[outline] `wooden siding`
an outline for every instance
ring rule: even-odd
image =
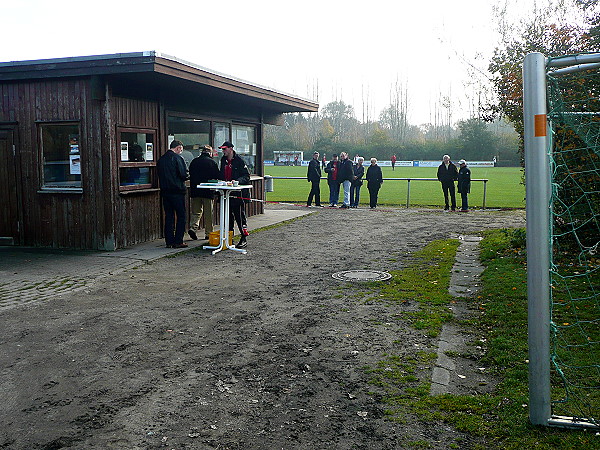
[[[115,214],[115,240],[117,248],[127,247],[142,242],[157,239],[163,236],[162,229],[162,214],[159,194],[157,190],[142,192],[130,191],[126,193],[119,193],[119,186],[118,171],[120,145],[118,141],[117,127],[132,128],[153,129],[157,131],[155,146],[155,162],[163,152],[162,137],[160,133],[160,108],[158,102],[118,97],[112,97],[110,101],[114,136],[110,148],[111,158],[116,169],[112,171],[113,199],[116,207]]]
[[[20,184],[19,215],[21,219],[20,245],[62,248],[112,250],[163,237],[163,215],[158,190],[150,190],[124,193],[119,190],[119,149],[117,127],[156,129],[155,160],[165,151],[167,142],[166,130],[167,126],[165,104],[159,101],[127,98],[112,95],[110,85],[106,89],[106,96],[98,95],[98,85],[93,96],[91,78],[65,78],[57,80],[31,80],[0,83],[0,124],[11,124],[15,129],[16,157],[15,180]],[[39,123],[71,122],[79,124],[82,179],[82,192],[46,192],[42,191],[42,151],[40,147]],[[257,178],[253,182],[252,197],[264,201],[263,179]],[[260,202],[252,202],[245,207],[248,215],[264,213],[264,205]],[[262,125],[251,120],[257,126],[259,155],[262,155]]]
[[[4,83],[0,85],[2,101],[0,121],[17,122],[18,142],[17,150],[22,190],[23,245],[88,249],[93,248],[103,248],[110,219],[99,213],[103,210],[104,198],[97,194],[104,191],[106,179],[98,178],[97,173],[106,173],[101,149],[102,143],[101,125],[103,121],[101,103],[90,99],[89,80],[85,79],[72,78],[62,80]],[[78,122],[80,129],[80,141],[83,193],[41,193],[42,160],[38,124],[45,122]]]

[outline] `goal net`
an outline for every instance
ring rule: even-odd
[[[574,64],[559,68],[565,60],[572,61],[573,57],[548,59],[547,87],[548,121],[551,130],[548,141],[551,185],[549,234],[551,243],[550,256],[550,353],[551,367],[550,384],[552,416],[575,423],[588,423],[592,426],[600,426],[600,70],[597,63]]]

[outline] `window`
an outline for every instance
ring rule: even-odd
[[[232,125],[232,142],[236,152],[245,162],[248,167],[250,173],[256,173],[255,167],[256,163],[256,130],[254,126]]]
[[[43,174],[42,175],[42,188],[59,189],[81,189],[82,185],[81,178],[81,167],[80,138],[79,124],[75,123],[63,123],[59,124],[40,124],[39,129],[41,139],[42,161]]]
[[[219,147],[226,141],[230,141],[230,125],[227,123],[214,123],[214,129],[213,148],[218,151],[219,160],[223,156],[222,151]]]
[[[192,160],[196,157],[200,155],[200,150],[203,145],[210,145],[210,121],[198,119],[173,116],[169,116],[168,123],[169,143],[176,138],[184,143],[184,150],[181,155],[184,159],[188,167]]]
[[[120,128],[117,132],[119,148],[119,182],[121,190],[128,190],[146,188],[152,187],[155,164],[155,152],[156,134],[154,130],[144,130]]]

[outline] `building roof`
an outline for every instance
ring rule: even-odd
[[[215,93],[219,91],[229,94],[239,94],[268,111],[273,113],[294,112],[318,112],[318,103],[293,95],[285,93],[208,69],[195,64],[153,51],[147,52],[128,53],[22,61],[0,62],[0,82],[72,77],[99,76],[111,77],[139,82],[145,82],[157,87],[174,87]]]

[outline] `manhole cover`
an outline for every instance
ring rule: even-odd
[[[342,281],[348,281],[352,282],[361,281],[383,281],[391,278],[391,274],[386,272],[371,270],[353,270],[349,271],[344,271],[335,273],[331,276],[335,279]]]

